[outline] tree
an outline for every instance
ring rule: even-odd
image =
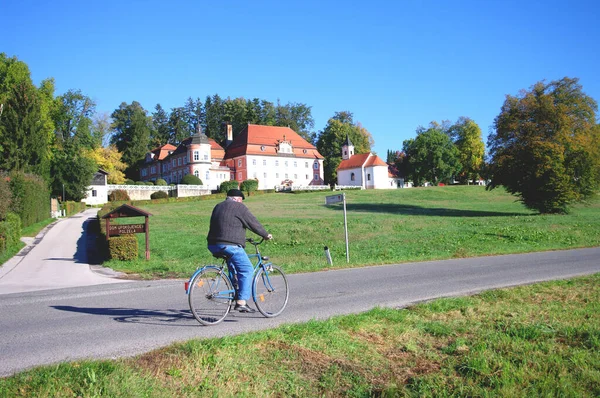
[[[98,168],[94,160],[87,156],[75,142],[66,142],[61,148],[55,147],[51,166],[51,189],[54,196],[62,196],[64,186],[65,197],[61,200],[68,200],[79,201],[85,197],[89,186],[94,174]]]
[[[458,151],[452,142],[449,136],[442,131],[437,125],[432,125],[429,129],[417,133],[417,138],[404,141],[403,146],[403,150],[406,155],[407,167],[407,177],[413,181],[414,186],[420,186],[427,181],[436,186],[442,182],[446,183],[451,181],[452,177],[460,170],[460,164],[458,158]]]
[[[307,141],[312,142],[315,137],[312,133],[312,129],[314,128],[314,120],[311,113],[311,107],[300,103],[289,103],[285,105],[281,105],[278,99],[278,101],[275,110],[276,120],[275,125],[285,127],[289,127],[296,132]]]
[[[502,185],[528,208],[544,213],[566,213],[570,205],[588,199],[597,192],[600,184],[600,129],[596,123],[597,102],[584,93],[578,79],[566,77],[549,83],[539,82],[532,86],[529,91],[522,91],[516,96],[507,95],[499,115],[495,118],[494,125],[495,131],[489,136],[488,143],[491,158],[489,168],[491,179],[488,190]]]
[[[103,113],[95,114],[92,121],[92,129],[91,129],[93,144],[93,148],[103,147],[108,146],[110,141],[111,128],[111,124],[110,115],[105,112]]]
[[[183,107],[172,108],[169,118],[168,126],[169,128],[169,143],[170,143],[176,146],[180,144],[184,139],[190,136],[190,132],[188,131],[185,110]]]
[[[482,138],[481,130],[477,124],[472,120],[462,116],[455,124],[450,127],[449,132],[451,137],[454,141],[459,153],[459,160],[461,165],[461,169],[458,173],[458,179],[463,183],[468,183],[470,179],[474,184],[480,173],[480,169],[483,164],[485,148]]]
[[[125,177],[124,172],[127,167],[127,165],[121,161],[122,155],[118,151],[115,145],[112,145],[108,147],[99,147],[95,148],[89,152],[88,157],[95,161],[98,167],[102,169],[108,173],[107,180],[109,184],[125,184]]]
[[[192,174],[187,174],[181,179],[181,184],[186,185],[203,185],[203,184],[202,180],[198,177]]]
[[[122,161],[126,163],[128,167],[125,172],[126,176],[134,180],[139,179],[139,164],[144,158],[149,149],[149,142],[152,130],[152,119],[148,116],[146,111],[136,100],[129,104],[123,103],[110,115],[113,120],[112,127],[114,133],[111,139],[111,143],[116,145],[117,149],[122,155]]]
[[[83,148],[92,148],[95,143],[92,137],[92,117],[95,112],[95,103],[88,97],[82,94],[80,90],[68,90],[66,93],[56,98],[56,106],[53,113],[56,135],[60,144],[70,141],[75,142]]]
[[[336,112],[334,116],[330,118],[327,125],[323,131],[319,134],[316,145],[318,150],[324,157],[324,179],[326,184],[331,184],[337,182],[337,168],[341,161],[341,147],[348,137],[354,145],[356,154],[369,153],[373,140],[371,134],[358,123],[354,123],[352,113],[344,111],[342,112]]]
[[[190,136],[194,134],[197,130],[198,125],[203,126],[205,123],[205,116],[202,102],[198,97],[194,101],[190,96],[185,103],[184,110],[185,118],[187,126],[187,135]]]
[[[224,117],[223,102],[219,95],[215,94],[213,97],[207,96],[205,103],[205,122],[204,131],[206,135],[220,143],[223,143],[226,139],[226,137],[221,126],[224,121]]]
[[[153,127],[152,134],[150,138],[150,147],[153,148],[161,146],[167,144],[169,141],[170,135],[169,118],[169,114],[164,110],[160,104],[155,105],[155,112],[152,113],[152,117]]]

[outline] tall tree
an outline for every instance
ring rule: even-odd
[[[98,147],[89,152],[89,157],[94,160],[99,167],[108,173],[107,180],[108,184],[123,184],[125,181],[125,177],[124,172],[128,165],[122,162],[122,154],[119,153],[115,145],[112,145],[108,147]]]
[[[111,143],[116,145],[119,152],[122,153],[122,159],[128,166],[125,172],[127,177],[135,180],[139,179],[139,164],[144,160],[145,156],[149,149],[149,144],[152,128],[152,119],[148,116],[146,111],[136,100],[129,104],[123,103],[110,115],[113,121],[112,128],[114,133],[111,138]]]
[[[458,158],[458,151],[448,135],[437,125],[433,125],[428,129],[417,133],[417,138],[406,140],[403,144],[403,151],[406,155],[407,167],[407,177],[412,180],[415,186],[422,186],[426,181],[434,185],[450,182],[452,178],[460,169],[460,164]]]
[[[180,144],[184,139],[190,136],[187,123],[185,109],[182,107],[178,107],[176,108],[172,108],[169,117],[169,121],[168,125],[169,129],[169,143],[170,143],[176,146]]]
[[[155,112],[152,113],[152,117],[153,127],[152,134],[150,138],[150,146],[153,148],[164,145],[168,143],[170,138],[169,115],[162,107],[160,104],[157,104],[155,108]]]
[[[94,142],[93,148],[104,147],[108,146],[110,141],[111,127],[111,123],[110,115],[105,112],[101,113],[96,113],[92,120],[92,130],[91,128],[93,142]]]
[[[97,168],[95,161],[74,141],[66,141],[63,146],[53,148],[51,188],[54,196],[62,196],[63,188],[66,196],[61,200],[68,200],[79,201],[86,196],[87,189]]]
[[[372,135],[358,123],[354,124],[352,112],[343,112],[336,112],[334,116],[330,118],[324,130],[319,134],[316,145],[318,150],[324,157],[324,179],[326,184],[334,184],[337,180],[337,169],[341,161],[341,147],[348,137],[354,145],[356,154],[366,153],[370,152],[372,141]]]
[[[276,109],[276,125],[279,126],[289,127],[308,141],[311,142],[314,138],[312,131],[314,127],[314,120],[311,113],[311,107],[304,104],[296,103],[289,103],[285,105],[281,105],[278,99]]]
[[[224,115],[223,102],[221,98],[218,94],[211,96],[207,96],[205,103],[205,111],[206,125],[204,126],[204,131],[207,136],[212,138],[221,143],[225,142],[226,137],[221,124],[224,122]]]
[[[185,116],[187,127],[188,136],[193,135],[197,130],[198,125],[202,126],[205,125],[205,114],[203,104],[199,98],[193,99],[189,97],[186,102],[184,108]]]
[[[83,148],[91,148],[95,145],[92,136],[92,117],[95,112],[95,103],[88,97],[82,94],[80,90],[68,90],[67,92],[56,99],[57,105],[54,111],[54,121],[57,137],[60,143],[71,141],[75,142]]]
[[[549,83],[539,82],[516,96],[507,95],[499,115],[495,118],[494,125],[495,130],[488,138],[491,160],[489,165],[491,180],[488,190],[502,185],[511,193],[517,196],[524,205],[541,213],[566,213],[572,204],[588,199],[597,192],[600,186],[600,132],[596,122],[597,102],[584,93],[578,79],[566,77]]]
[[[481,167],[483,164],[485,148],[482,138],[481,130],[477,124],[471,119],[464,117],[460,117],[458,121],[449,128],[449,133],[455,144],[459,153],[459,160],[461,164],[461,169],[458,173],[458,178],[461,183],[469,183],[470,180],[474,182],[479,176]]]

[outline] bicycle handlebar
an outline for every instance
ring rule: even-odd
[[[264,242],[265,239],[263,238],[261,238],[261,240],[257,242],[256,240],[255,242],[253,238],[246,238],[246,242],[247,242],[256,246],[259,245]]]

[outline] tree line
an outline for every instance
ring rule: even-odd
[[[222,145],[226,141],[225,122],[232,124],[234,134],[239,134],[248,123],[289,127],[316,146],[324,158],[324,177],[327,184],[335,183],[341,158],[341,147],[347,136],[354,143],[357,154],[370,152],[374,142],[371,133],[354,119],[350,111],[335,112],[322,131],[315,132],[310,106],[300,103],[273,103],[262,99],[222,98],[217,94],[202,99],[189,97],[182,106],[166,110],[158,103],[150,113],[138,102],[123,103],[109,115],[96,112],[95,102],[78,90],[72,89],[56,97],[53,78],[44,79],[37,88],[32,82],[28,66],[16,58],[0,54],[0,169],[40,175],[47,183],[53,196],[77,201],[85,197],[87,187],[98,166],[109,172],[109,183],[123,183],[126,177],[136,181],[139,168],[149,150],[168,143],[177,145],[199,128]],[[587,200],[596,194],[600,181],[600,128],[596,120],[597,102],[584,93],[578,79],[566,78],[548,83],[540,82],[516,96],[507,95],[487,142],[489,152],[486,157],[480,127],[468,117],[461,117],[454,123],[444,121],[417,128],[416,137],[404,141],[402,150],[388,150],[387,162],[396,173],[418,186],[428,182],[436,185],[453,181],[465,183],[482,178],[489,182],[488,189],[502,186],[515,195],[528,207],[543,212],[566,212],[571,204]]]

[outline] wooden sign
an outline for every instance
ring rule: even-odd
[[[109,231],[111,236],[116,235],[130,234],[141,233],[145,232],[145,224],[114,224],[109,226]]]

